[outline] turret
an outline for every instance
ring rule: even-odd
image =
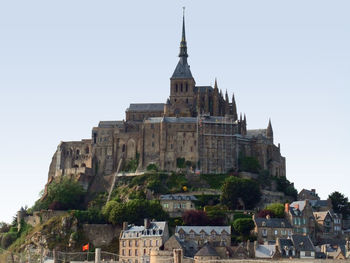
[[[213,95],[213,116],[219,116],[219,94],[217,82],[217,79],[215,78],[214,90]]]
[[[271,121],[271,119],[269,119],[268,128],[267,126],[266,135],[267,138],[271,139],[272,143],[273,141],[273,131]]]
[[[237,110],[235,99],[234,94],[232,96],[232,113],[234,121],[236,121],[238,119]]]
[[[229,99],[228,94],[226,89],[225,98],[225,115],[230,115],[230,114]]]

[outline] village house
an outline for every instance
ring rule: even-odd
[[[316,237],[316,223],[314,218],[312,206],[310,204],[309,200],[305,200],[303,201],[296,201],[290,204],[285,204],[285,213],[286,217],[291,224],[293,228],[293,233],[296,234],[309,235],[312,241],[314,241]]]
[[[195,196],[191,195],[187,196],[185,195],[171,194],[167,194],[169,195],[161,195],[160,198],[160,203],[164,211],[168,212],[170,217],[181,217],[183,213],[184,212],[188,210],[195,210],[195,206],[194,201],[198,200]]]
[[[137,263],[146,262],[144,263],[150,262],[150,254],[152,250],[158,250],[165,242],[169,237],[168,226],[167,222],[160,222],[152,221],[152,222],[148,219],[144,219],[144,225],[140,226],[128,225],[126,221],[123,224],[123,228],[120,234],[119,243],[119,247],[120,255],[119,262]]]
[[[305,189],[302,189],[298,194],[297,198],[299,201],[306,200],[320,200],[320,198],[316,192],[316,190],[314,189],[309,190]]]
[[[214,247],[225,246],[229,246],[231,242],[231,226],[176,226],[175,234],[179,239],[181,241],[195,242],[200,247],[204,246],[204,244],[209,243]]]
[[[254,230],[253,230],[257,237],[257,241],[260,243],[264,243],[264,242],[276,240],[278,238],[284,238],[291,237],[293,233],[293,229],[291,224],[286,219],[282,218],[271,218],[269,215],[265,217],[267,218],[259,218],[254,216],[253,219],[255,226]]]
[[[306,259],[314,259],[316,254],[316,250],[309,236],[307,235],[294,235],[292,236],[292,240],[295,250],[296,256],[297,258]]]
[[[318,240],[338,237],[342,234],[342,230],[341,215],[339,215],[331,211],[326,211],[324,212],[315,212],[313,213],[317,224],[318,230],[316,234]]]

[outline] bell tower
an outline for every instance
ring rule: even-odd
[[[173,74],[170,79],[170,90],[169,107],[168,116],[178,116],[187,117],[194,116],[195,112],[195,81],[193,77],[189,66],[187,60],[188,56],[187,51],[187,45],[185,31],[185,21],[184,10],[183,13],[182,36],[180,46],[179,61],[175,69]]]

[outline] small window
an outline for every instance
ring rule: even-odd
[[[181,83],[180,87],[180,91],[183,92],[183,84]]]
[[[125,144],[123,144],[122,148],[122,152],[125,152],[126,148]]]
[[[154,124],[151,124],[151,129],[154,129]]]
[[[154,141],[153,143],[152,141],[152,147],[156,146],[155,145]]]
[[[178,84],[175,84],[175,92],[178,92]]]
[[[188,91],[188,83],[186,81],[185,87],[187,93]]]
[[[186,104],[190,103],[189,102],[188,98],[186,98]]]
[[[78,155],[80,154],[80,150],[78,148],[76,151],[77,156]]]

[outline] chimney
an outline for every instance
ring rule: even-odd
[[[128,222],[124,221],[122,227],[123,232],[124,231],[128,229]]]
[[[311,189],[311,191],[314,195],[316,192],[316,190],[315,189]]]
[[[149,228],[150,224],[150,220],[147,218],[145,218],[144,221],[144,228],[147,229]]]
[[[290,204],[289,203],[285,203],[285,213],[289,213],[290,208]]]

